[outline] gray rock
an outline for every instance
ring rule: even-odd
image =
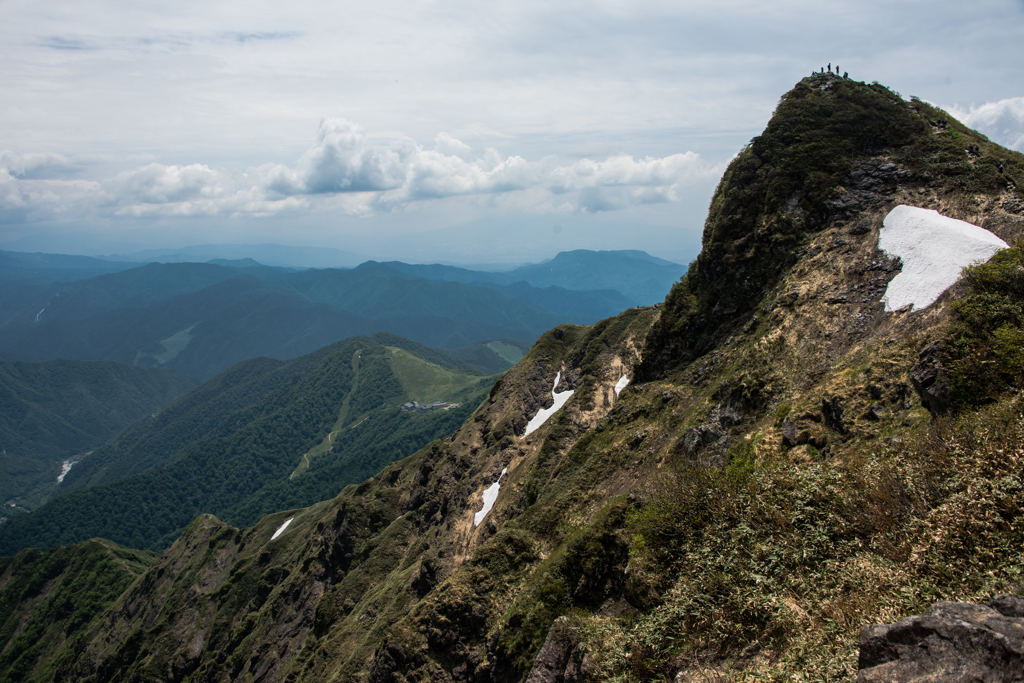
[[[726,435],[709,426],[704,425],[694,428],[690,428],[685,431],[681,442],[682,452],[691,457],[698,454],[709,446],[716,444],[723,439]]]
[[[1024,682],[1024,619],[1017,615],[1024,614],[1024,599],[1019,596],[1001,595],[991,600],[988,606],[964,603],[938,602],[926,615],[912,616],[892,624],[865,626],[861,628],[858,683],[917,682],[921,683]]]
[[[879,206],[891,201],[891,194],[899,183],[906,181],[911,176],[908,171],[891,162],[869,162],[860,162],[844,181],[843,185],[846,191],[825,201],[825,209],[833,219],[842,221],[849,220],[868,208]]]
[[[1008,594],[1003,594],[995,597],[989,601],[988,605],[997,611],[1005,617],[1020,618],[1024,619],[1024,597]]]
[[[782,423],[781,428],[783,443],[785,447],[792,448],[799,444],[797,431],[795,423],[788,418],[785,418]]]
[[[852,235],[864,235],[870,233],[872,228],[871,220],[862,217],[859,221],[849,228],[848,233]]]
[[[942,342],[935,342],[925,347],[920,351],[918,363],[914,365],[910,372],[911,383],[919,395],[922,403],[933,415],[947,414],[952,406],[952,392],[950,379],[942,363]]]
[[[567,617],[560,617],[552,624],[545,642],[537,656],[526,679],[526,683],[576,683],[585,679],[584,658],[576,628],[572,627]]]

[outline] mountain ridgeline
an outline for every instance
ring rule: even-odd
[[[639,252],[580,252],[563,253],[547,264],[525,266],[508,273],[488,273],[447,267],[367,262],[354,269],[297,270],[266,267],[250,260],[200,263],[153,263],[130,269],[111,263],[108,272],[89,278],[105,261],[49,255],[0,254],[0,275],[5,283],[0,320],[0,358],[36,362],[58,357],[86,360],[111,360],[130,364],[174,369],[200,379],[209,379],[238,362],[261,355],[287,360],[345,338],[387,331],[432,347],[458,350],[481,362],[480,369],[507,369],[500,355],[473,345],[508,338],[527,348],[542,332],[562,322],[591,323],[640,303],[660,300],[686,268]],[[82,279],[69,281],[77,268]]]
[[[1022,585],[1023,364],[1011,340],[1024,338],[1021,235],[1024,230],[1024,160],[920,101],[907,101],[882,86],[821,74],[803,80],[783,97],[767,128],[730,163],[711,203],[700,257],[660,307],[633,308],[589,326],[560,325],[542,334],[526,355],[500,378],[458,429],[320,503],[270,514],[245,529],[204,513],[98,617],[69,632],[63,645],[0,673],[39,681],[448,681],[848,680],[857,673],[860,626],[923,612],[937,599],[979,602]],[[924,308],[886,311],[884,295],[903,265],[877,248],[885,216],[899,204],[927,209],[986,228],[1012,245]],[[288,420],[320,420],[305,441],[279,431],[293,453],[313,448],[331,418],[304,403]],[[26,549],[6,566],[0,591],[41,560]],[[352,373],[349,346],[324,367],[343,378]],[[33,614],[31,592],[9,593],[18,614]],[[533,417],[556,404],[563,403],[538,427]],[[277,420],[271,403],[251,413]],[[980,366],[992,382],[969,382]]]

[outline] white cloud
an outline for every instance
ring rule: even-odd
[[[512,203],[522,210],[534,212],[605,211],[678,200],[677,188],[706,181],[722,172],[720,167],[708,164],[693,152],[638,159],[620,154],[601,161],[585,159],[563,166],[552,156],[534,162],[517,155],[503,156],[492,147],[480,151],[446,133],[438,134],[431,150],[402,135],[385,144],[374,144],[357,124],[342,118],[323,119],[313,142],[292,167],[281,164],[263,164],[243,172],[221,169],[200,163],[186,165],[151,163],[96,181],[29,178],[29,170],[75,167],[65,156],[0,153],[0,202],[9,215],[65,215],[96,210],[127,216],[260,216],[318,206],[356,216],[406,209],[411,205],[455,197],[515,195]]]
[[[64,155],[49,152],[21,154],[6,150],[0,150],[0,170],[18,178],[28,178],[51,177],[68,171],[72,166],[71,161]]]
[[[397,188],[402,185],[409,160],[418,148],[412,141],[406,138],[400,138],[387,147],[376,147],[369,145],[364,131],[352,122],[338,118],[329,118],[321,122],[315,143],[304,155],[298,164],[305,177],[305,191],[309,193],[324,193],[360,191],[383,191]]]
[[[949,108],[950,113],[966,125],[983,133],[994,141],[1009,148],[1024,152],[1024,97],[1015,97],[987,103],[977,107],[973,106],[966,110],[956,106]]]
[[[143,167],[122,173],[103,183],[104,187],[113,197],[117,203],[129,204],[133,203],[158,204],[178,203],[201,199],[213,199],[223,197],[227,191],[226,185],[231,181],[222,172],[216,171],[202,164],[182,166],[153,163]]]

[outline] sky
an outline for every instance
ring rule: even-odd
[[[103,0],[0,1],[0,249],[98,255],[206,244],[281,244],[342,250],[366,258],[459,263],[505,263],[543,260],[566,248],[639,249],[681,263],[694,258],[712,192],[729,160],[765,126],[781,96],[799,80],[829,63],[859,79],[937,104],[997,142],[1024,152],[1024,72],[1020,67],[1020,36],[1024,35],[1024,0],[840,2],[655,2],[649,1],[347,2],[235,0],[128,3]]]

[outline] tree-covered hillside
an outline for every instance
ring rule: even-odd
[[[196,380],[176,372],[131,366],[108,361],[76,361],[61,359],[38,363],[0,361],[0,500],[22,509],[33,509],[57,491],[59,477],[70,463],[80,461],[84,453],[100,445],[141,417],[157,411],[166,403],[196,386]]]
[[[84,628],[100,615],[157,558],[151,553],[126,549],[104,540],[95,539],[73,547],[58,548],[46,553],[32,549],[23,551],[12,558],[0,558],[0,682],[7,683],[34,680],[52,675],[53,658],[64,645],[80,636]]]
[[[199,513],[210,512],[244,526],[266,514],[335,496],[345,485],[363,480],[388,463],[411,453],[428,441],[453,431],[469,414],[494,381],[445,354],[388,334],[379,337],[391,346],[379,346],[370,338],[351,339],[288,362],[259,358],[239,364],[132,426],[70,469],[59,496],[31,514],[16,516],[0,527],[0,554],[11,554],[22,548],[65,545],[100,536],[130,547],[162,549]],[[459,404],[457,408],[419,414],[399,407],[410,400],[424,400],[429,397]],[[403,379],[418,363],[432,370],[412,384],[412,394],[403,385]],[[392,361],[397,347],[406,347],[400,368]]]

